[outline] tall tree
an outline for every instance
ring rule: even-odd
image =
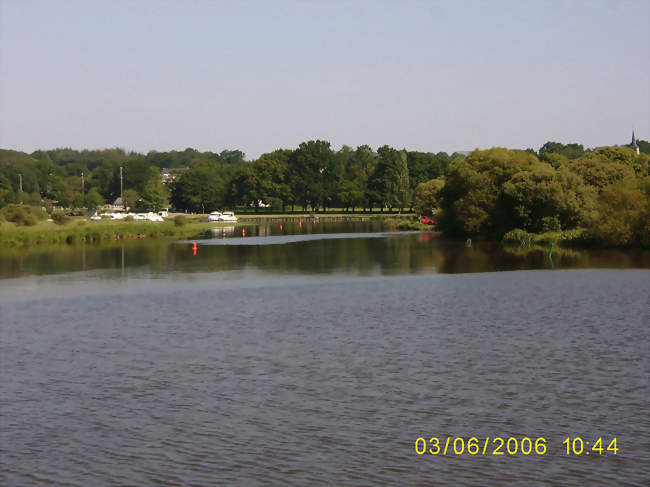
[[[301,143],[289,158],[289,184],[297,204],[302,205],[304,212],[309,204],[315,212],[322,206],[324,194],[324,180],[323,173],[326,171],[332,157],[332,152],[329,142],[320,140],[313,140]]]
[[[406,150],[397,150],[388,146],[382,146],[377,151],[377,163],[376,168],[369,182],[369,190],[373,200],[380,203],[382,210],[385,206],[392,210],[395,207],[402,208],[406,206],[410,206],[411,198],[409,183],[409,176]]]

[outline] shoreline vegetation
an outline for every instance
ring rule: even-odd
[[[220,225],[213,222],[197,221],[193,219],[182,225],[177,224],[172,220],[161,222],[141,222],[105,221],[93,222],[83,219],[73,219],[68,223],[61,225],[51,222],[44,221],[32,226],[18,226],[5,222],[0,223],[0,246],[7,247],[16,247],[32,245],[73,244],[83,242],[95,242],[130,239],[156,238],[163,237],[188,237],[199,234]]]
[[[57,223],[53,221],[42,221],[30,226],[22,226],[0,220],[0,247],[9,248],[19,248],[28,246],[57,245],[73,245],[83,243],[95,243],[115,241],[172,237],[184,238],[197,237],[214,228],[233,226],[241,226],[272,221],[284,222],[288,221],[316,219],[322,221],[341,221],[378,219],[382,221],[384,230],[389,232],[408,231],[429,231],[438,233],[436,227],[420,223],[414,214],[379,214],[334,212],[330,213],[309,213],[251,214],[241,216],[237,223],[207,221],[208,214],[179,214],[162,222],[104,220],[100,221],[91,221],[83,217],[71,217],[64,223]],[[549,250],[552,244],[556,250],[600,247],[586,229],[532,233],[517,229],[506,234],[501,241],[476,238],[474,243],[489,242],[502,244],[506,249],[516,253]],[[471,245],[472,239],[463,240],[458,238],[459,244]]]
[[[69,217],[62,224],[51,221],[39,221],[35,224],[26,226],[0,220],[0,247],[20,247],[34,245],[59,245],[136,239],[170,237],[177,237],[181,238],[196,237],[214,228],[233,226],[242,226],[262,221],[277,220],[282,221],[314,218],[329,221],[340,219],[382,219],[389,231],[431,229],[431,227],[418,223],[413,216],[394,218],[398,215],[347,214],[338,212],[333,213],[271,214],[264,215],[260,214],[242,216],[237,223],[207,221],[208,214],[199,214],[191,215],[179,214],[162,222],[104,220],[95,222],[83,217]]]
[[[68,214],[72,209],[99,210],[110,208],[132,208],[136,213],[172,207],[178,212],[204,215],[216,210],[232,210],[244,221],[293,218],[321,218],[385,217],[384,226],[390,230],[424,230],[413,214],[430,217],[438,221],[435,229],[448,238],[500,242],[512,247],[528,248],[554,245],[631,248],[650,248],[650,144],[632,137],[632,144],[585,149],[582,145],[547,142],[539,150],[496,148],[453,154],[410,151],[387,146],[332,149],[328,140],[311,140],[300,144],[296,149],[279,149],[248,161],[241,151],[201,152],[192,149],[142,154],[119,149],[89,150],[56,149],[29,154],[0,148],[0,243],[16,245],[45,241],[97,240],[191,234],[194,217],[182,216],[192,222],[187,229],[181,222],[105,228],[94,224],[71,228]],[[62,227],[39,225],[48,216]],[[33,229],[17,229],[12,226],[37,226]]]

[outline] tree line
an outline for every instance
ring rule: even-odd
[[[385,145],[375,150],[365,144],[356,148],[344,146],[336,152],[326,140],[312,140],[301,143],[296,149],[279,149],[248,162],[241,151],[202,152],[189,148],[183,151],[138,153],[115,149],[77,151],[70,149],[39,150],[30,154],[9,150],[0,150],[0,207],[13,203],[93,208],[115,201],[122,191],[126,206],[156,209],[169,206],[181,211],[200,212],[244,207],[261,211],[261,205],[277,211],[292,209],[319,211],[334,208],[353,210],[414,208],[420,214],[436,214],[442,229],[448,234],[468,236],[479,235],[497,238],[516,228],[531,232],[554,231],[588,227],[612,240],[614,234],[622,242],[646,242],[648,232],[648,165],[650,146],[647,141],[637,141],[642,152],[639,156],[627,146],[605,147],[585,150],[582,145],[547,142],[538,151],[498,148],[472,151],[468,155],[410,151]],[[162,168],[180,169],[168,183],[161,180]]]
[[[469,236],[478,235],[499,240],[514,230],[535,234],[581,229],[583,239],[614,246],[637,245],[650,246],[650,179],[648,169],[650,157],[647,153],[636,154],[630,147],[602,147],[587,152],[574,145],[565,146],[550,142],[537,152],[496,148],[472,151],[466,158],[452,162],[444,176],[421,184],[415,190],[416,209],[423,213],[435,211],[442,230],[448,235]]]
[[[183,151],[138,153],[115,149],[78,151],[70,149],[36,151],[31,154],[8,150],[0,150],[0,207],[12,203],[40,205],[47,202],[64,207],[81,207],[94,208],[107,202],[111,203],[123,193],[126,206],[157,207],[171,206],[182,211],[201,212],[240,207],[257,208],[269,205],[273,210],[296,209],[326,210],[333,207],[350,209],[379,207],[384,208],[409,208],[412,204],[412,197],[417,184],[443,175],[453,159],[463,157],[457,154],[413,152],[384,146],[375,151],[366,145],[353,149],[344,145],[338,152],[332,149],[328,141],[315,140],[302,143],[294,150],[281,149],[261,155],[257,160],[246,161],[241,151],[201,152],[189,148]],[[179,169],[170,182],[162,183],[161,172],[162,168]]]

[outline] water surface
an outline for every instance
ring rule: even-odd
[[[650,276],[643,253],[565,253],[548,262],[546,255],[517,255],[496,247],[443,241],[429,234],[400,235],[289,241],[276,245],[215,245],[200,241],[194,256],[191,245],[159,241],[119,243],[110,246],[52,250],[0,258],[4,280],[0,280],[0,366],[2,430],[0,440],[0,482],[4,485],[253,485],[572,485],[644,485],[650,474],[649,374],[648,287]],[[419,437],[546,437],[546,455],[489,456],[416,455],[413,442]],[[619,454],[566,456],[563,439],[580,435],[586,441],[617,439]]]

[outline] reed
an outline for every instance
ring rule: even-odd
[[[102,221],[90,222],[78,220],[76,224],[72,222],[65,225],[57,225],[52,222],[43,222],[31,227],[16,226],[4,221],[0,227],[0,246],[19,246],[64,243],[91,242],[143,238],[152,238],[169,236],[182,237],[188,237],[200,234],[219,225],[212,222],[199,222],[190,220],[187,225],[179,226],[172,221],[158,222],[146,222],[141,221],[127,222]]]

